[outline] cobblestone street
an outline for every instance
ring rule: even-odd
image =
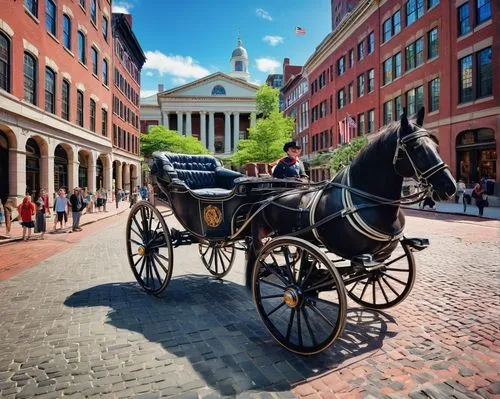
[[[129,267],[125,247],[125,225],[128,212],[92,225],[82,239],[62,248],[52,256],[0,283],[0,395],[7,398],[50,397],[70,396],[141,397],[176,396],[186,398],[232,396],[247,397],[284,397],[331,398],[339,397],[491,398],[500,396],[500,367],[499,234],[500,222],[489,220],[408,211],[406,234],[410,237],[429,237],[431,242],[430,248],[416,254],[417,278],[411,295],[399,306],[380,312],[364,309],[350,301],[344,333],[329,350],[312,357],[303,357],[287,352],[272,339],[260,319],[248,291],[243,286],[243,253],[238,253],[233,269],[222,282],[210,277],[199,258],[196,245],[174,249],[174,275],[163,297],[148,297],[135,281]],[[25,251],[32,250],[28,242],[0,246],[0,259],[22,245]]]

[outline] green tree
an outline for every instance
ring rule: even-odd
[[[356,156],[359,152],[368,142],[367,138],[365,136],[361,136],[354,139],[349,143],[342,146],[334,151],[333,155],[332,155],[330,164],[332,173],[335,173],[352,162],[352,161]]]
[[[256,94],[256,105],[257,113],[264,118],[268,118],[274,111],[279,111],[279,89],[276,89],[264,84],[260,86]]]
[[[176,153],[191,154],[204,154],[209,152],[206,149],[199,140],[191,136],[182,136],[178,134],[178,132],[166,129],[164,126],[155,126],[150,129],[148,134],[141,134],[141,152],[145,158],[150,158],[153,152],[158,151],[167,151]]]

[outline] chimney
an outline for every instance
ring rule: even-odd
[[[158,92],[163,92],[164,90],[164,84],[158,84]]]
[[[290,63],[290,59],[288,58],[284,58],[283,67],[288,66]]]

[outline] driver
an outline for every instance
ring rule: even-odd
[[[281,159],[276,166],[273,171],[273,177],[280,178],[309,178],[305,172],[304,166],[302,162],[298,158],[301,152],[301,147],[295,143],[297,141],[291,141],[284,144],[283,150],[287,153],[287,156]]]

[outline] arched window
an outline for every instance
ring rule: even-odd
[[[90,16],[91,20],[94,24],[95,26],[97,23],[97,17],[96,4],[96,0],[91,0],[90,5]]]
[[[103,59],[102,64],[102,79],[103,83],[107,86],[109,82],[108,81],[108,61],[105,59]]]
[[[63,16],[63,46],[69,50],[71,50],[71,20],[69,16],[65,14]]]
[[[55,36],[56,34],[56,4],[51,0],[46,0],[46,8],[45,13],[46,23],[46,27],[48,32]]]
[[[25,52],[24,55],[24,99],[29,102],[35,105],[37,104],[36,98],[37,96],[37,62],[35,58],[30,54]]]
[[[83,93],[79,89],[77,92],[77,124],[82,127],[84,126],[83,116],[84,110],[84,97]]]
[[[55,86],[56,76],[54,71],[46,66],[45,81],[45,110],[51,113],[55,113]]]
[[[34,16],[38,18],[38,0],[24,0],[24,7]]]
[[[81,63],[86,64],[86,39],[84,33],[80,31],[78,31],[78,59]]]
[[[4,90],[9,91],[10,87],[10,39],[2,33],[0,31],[0,88]]]
[[[243,62],[241,61],[236,61],[235,64],[235,71],[244,71]]]
[[[95,132],[96,130],[96,102],[92,99],[90,99],[89,114],[90,126],[89,126],[91,131]]]
[[[61,89],[62,87],[61,94],[61,114],[62,118],[69,121],[70,119],[70,83],[65,79],[63,79]]]
[[[226,92],[224,87],[220,85],[216,85],[213,89],[211,95],[215,96],[218,95],[226,95]]]

